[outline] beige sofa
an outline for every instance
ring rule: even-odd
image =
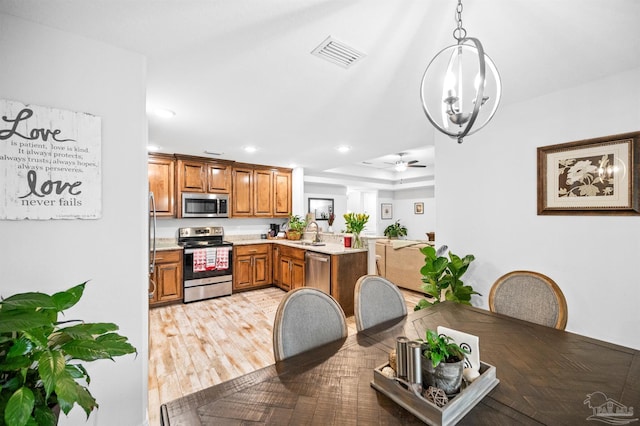
[[[421,287],[423,283],[421,277],[420,270],[424,264],[424,255],[420,252],[420,248],[433,244],[433,242],[424,242],[400,240],[378,240],[376,243],[376,251],[377,265],[379,274],[400,287],[422,293]]]

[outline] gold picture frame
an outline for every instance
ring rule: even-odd
[[[414,214],[424,214],[424,203],[422,202],[418,202],[414,203]]]
[[[640,131],[541,147],[537,148],[538,174],[537,215],[640,215],[639,185],[640,151],[639,147]]]

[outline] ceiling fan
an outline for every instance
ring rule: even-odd
[[[402,172],[406,170],[406,169],[410,167],[415,168],[423,168],[427,166],[418,164],[418,160],[404,161],[403,156],[407,154],[405,153],[399,153],[397,154],[400,158],[400,159],[394,163],[394,169],[398,172]],[[387,163],[390,164],[392,163]]]

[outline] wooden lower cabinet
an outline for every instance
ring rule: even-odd
[[[354,298],[355,284],[360,277],[367,274],[367,251],[347,254],[337,255],[331,255],[331,294],[338,302],[344,311],[346,316],[354,315]]]
[[[236,291],[256,288],[272,284],[272,256],[270,244],[254,244],[250,245],[243,245],[234,247],[233,262],[234,262],[233,273],[233,290]]]
[[[277,244],[272,244],[272,257],[273,273],[272,278],[273,284],[281,288],[282,288],[280,282],[279,276],[280,276],[279,272],[280,264],[280,246]]]
[[[286,291],[294,290],[305,286],[305,254],[307,250],[278,244],[266,243],[234,246],[233,291],[248,290],[273,284]],[[354,315],[354,296],[355,284],[360,277],[367,274],[367,252],[357,252],[347,254],[331,255],[331,294],[338,302],[347,316]]]
[[[149,301],[150,307],[179,302],[183,300],[183,263],[182,265],[183,254],[183,250],[168,250],[156,252],[156,264],[154,272],[151,277],[149,293],[154,292]]]
[[[293,290],[304,286],[305,282],[305,250],[286,246],[281,246],[279,256],[280,257],[278,270],[279,278],[279,287],[285,290]]]

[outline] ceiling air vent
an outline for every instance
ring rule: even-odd
[[[329,36],[317,47],[311,52],[314,55],[346,68],[350,67],[364,58],[365,54]]]

